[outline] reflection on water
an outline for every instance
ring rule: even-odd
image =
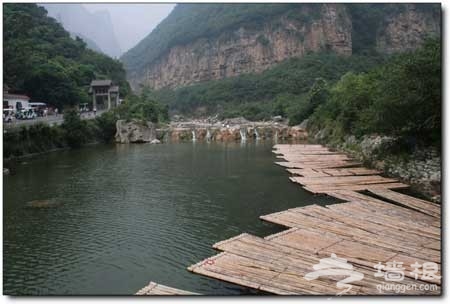
[[[216,242],[246,232],[262,236],[276,232],[283,228],[258,220],[260,215],[308,204],[332,201],[311,195],[289,182],[287,172],[272,163],[276,158],[271,152],[271,143],[258,141],[258,143],[197,143],[152,145],[112,145],[91,147],[79,150],[54,153],[29,160],[17,168],[16,174],[4,177],[4,294],[132,294],[151,281],[205,294],[237,294],[250,292],[240,287],[190,273],[186,267],[216,253],[210,246]],[[45,206],[45,202],[51,202],[51,208],[30,208],[30,202],[38,206]]]

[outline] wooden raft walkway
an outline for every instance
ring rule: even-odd
[[[160,284],[154,282],[150,282],[149,284],[137,292],[135,295],[167,295],[171,296],[180,295],[198,295],[198,294],[178,289],[170,287]]]
[[[244,286],[282,295],[336,295],[344,290],[338,286],[346,276],[339,275],[323,276],[313,279],[304,276],[315,271],[314,265],[326,263],[330,258],[351,264],[351,269],[364,275],[363,279],[349,283],[352,288],[344,295],[365,295],[398,294],[395,290],[379,289],[380,284],[393,283],[406,290],[403,294],[423,294],[436,295],[441,293],[441,236],[440,205],[396,192],[390,189],[405,188],[409,186],[394,179],[381,177],[378,171],[362,167],[359,163],[340,153],[334,152],[320,145],[276,145],[273,150],[285,162],[276,162],[293,174],[291,180],[302,185],[308,191],[330,195],[346,202],[322,207],[317,205],[295,208],[259,217],[263,220],[281,225],[290,229],[262,238],[245,233],[213,245],[221,253],[189,267],[192,272]],[[385,281],[383,269],[380,276],[374,276],[378,271],[374,265],[397,265],[397,269],[405,277],[400,281]],[[416,262],[421,265],[426,262],[436,263],[439,270],[429,278],[415,275],[413,266]],[[430,290],[406,289],[408,285],[435,284]]]

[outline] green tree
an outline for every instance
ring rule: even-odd
[[[97,137],[103,142],[109,142],[113,139],[116,132],[116,127],[117,115],[115,111],[108,111],[97,117],[96,117],[95,121],[98,128],[97,131]]]
[[[396,137],[401,142],[414,142],[419,145],[433,145],[440,148],[441,139],[441,60],[440,41],[436,39],[430,39],[425,42],[423,46],[415,51],[394,56],[386,63],[366,73],[347,73],[331,88],[328,99],[325,103],[317,107],[311,118],[311,125],[313,129],[329,129],[336,138],[350,134],[358,136],[369,134],[380,134]]]
[[[317,107],[323,104],[327,101],[329,93],[328,92],[327,82],[322,78],[317,78],[309,91],[305,97],[301,97],[297,98],[296,104],[290,109],[289,114],[289,121],[290,125],[294,125],[299,124],[310,116],[314,111]]]
[[[399,136],[413,136],[427,143],[440,143],[441,133],[441,49],[439,40],[426,40],[424,47],[410,54],[399,55],[391,64],[385,66],[378,71],[380,78],[374,109],[375,114],[374,128],[383,134],[392,133]]]
[[[26,92],[31,95],[35,99],[47,102],[61,109],[64,105],[73,106],[79,102],[81,98],[81,95],[76,84],[67,74],[64,68],[56,62],[50,60],[48,63],[35,67],[26,78],[24,86]]]
[[[87,142],[91,135],[87,126],[86,121],[82,121],[77,111],[72,109],[73,110],[67,110],[64,114],[64,120],[62,126],[61,126],[65,134],[65,138],[67,143],[69,147],[73,148],[77,148],[81,146]]]

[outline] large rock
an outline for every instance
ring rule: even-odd
[[[143,122],[135,120],[128,122],[124,120],[118,120],[116,123],[116,130],[115,139],[117,143],[144,143],[151,142],[156,139],[156,131],[153,123],[149,122]]]
[[[303,140],[307,139],[308,134],[307,133],[305,129],[299,126],[294,126],[290,128],[288,132],[289,137],[293,139]]]
[[[31,201],[26,203],[26,206],[30,208],[51,208],[60,206],[60,203],[52,199],[48,199],[44,200],[37,200]]]

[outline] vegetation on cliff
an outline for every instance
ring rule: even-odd
[[[90,101],[87,93],[89,85],[92,79],[111,79],[120,86],[121,96],[128,95],[129,86],[121,63],[103,54],[98,53],[86,48],[86,43],[80,38],[72,39],[69,34],[55,19],[48,17],[45,9],[34,4],[18,4],[10,3],[3,6],[4,38],[3,44],[4,58],[4,83],[8,85],[11,91],[26,93],[35,100],[45,102],[60,108]]]

